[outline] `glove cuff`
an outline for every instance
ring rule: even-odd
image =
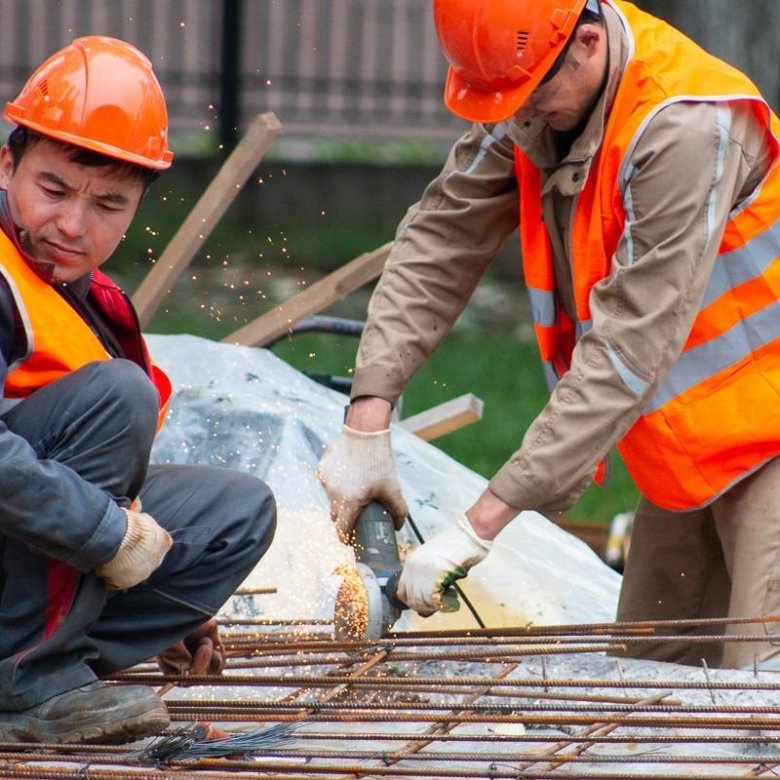
[[[464,513],[458,515],[454,524],[469,540],[472,544],[478,547],[483,551],[484,555],[488,554],[492,548],[493,544],[493,540],[483,539],[476,534],[472,525]]]
[[[344,424],[342,427],[342,433],[351,440],[356,442],[361,441],[375,441],[379,439],[388,438],[390,433],[390,428],[370,432],[357,430]]]
[[[344,425],[341,429],[346,441],[349,458],[364,465],[366,475],[379,479],[384,477],[393,461],[390,428],[372,432],[365,432],[352,429]]]
[[[122,510],[125,515],[127,524],[126,531],[117,553],[117,558],[121,558],[123,555],[131,555],[135,549],[141,546],[146,534],[146,524],[141,521],[135,511],[122,508]]]
[[[172,544],[171,538],[167,531],[157,524],[151,516],[122,508],[127,523],[125,533],[114,558],[96,569],[96,574],[104,579],[109,587],[119,589],[131,587],[147,578],[159,565]]]

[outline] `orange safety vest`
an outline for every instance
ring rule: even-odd
[[[775,164],[749,204],[732,214],[726,226],[708,288],[683,350],[664,383],[645,405],[641,416],[617,446],[638,488],[651,502],[670,510],[686,510],[705,505],[780,452],[780,167]],[[631,53],[606,124],[601,147],[574,206],[570,248],[577,322],[572,322],[556,303],[550,240],[542,218],[540,173],[521,150],[514,150],[520,193],[521,244],[525,277],[531,295],[535,330],[548,379],[552,385],[568,369],[576,339],[591,326],[589,300],[592,287],[610,273],[611,259],[624,232],[631,171],[627,162],[648,121],[662,108],[679,101],[746,102],[764,126],[776,162],[780,146],[780,124],[748,77],[707,53],[669,25],[620,0],[606,0],[620,17],[631,45]],[[617,369],[628,385],[641,395],[643,382],[615,357]]]
[[[49,284],[38,276],[4,232],[0,229],[0,271],[12,291],[26,336],[27,354],[9,368],[4,391],[6,398],[24,398],[36,390],[93,361],[111,359],[110,355],[92,330],[73,307]],[[129,358],[140,365],[150,377],[159,393],[158,429],[162,425],[172,393],[172,385],[167,375],[150,361],[130,302],[110,279],[96,269],[93,273],[91,292],[96,303],[110,320]]]

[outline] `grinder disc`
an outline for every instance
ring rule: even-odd
[[[336,573],[342,577],[342,582],[337,592],[334,613],[334,635],[338,641],[373,641],[382,637],[384,619],[382,593],[377,578],[371,569],[364,564],[359,563],[354,567],[345,566],[337,568]]]

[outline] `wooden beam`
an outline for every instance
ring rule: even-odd
[[[482,416],[484,402],[473,394],[468,393],[405,419],[401,420],[398,424],[426,441],[431,441],[480,420]]]
[[[157,309],[176,281],[205,241],[283,128],[273,113],[265,113],[257,116],[240,142],[223,164],[219,171],[132,297],[143,328],[148,325]]]
[[[381,273],[393,243],[389,242],[377,249],[361,255],[313,284],[305,290],[222,339],[222,342],[252,346],[261,346],[270,342],[290,330],[299,322],[305,318],[321,311],[350,293],[378,277]]]

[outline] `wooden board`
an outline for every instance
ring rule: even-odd
[[[157,309],[176,281],[205,241],[253,172],[282,129],[274,113],[266,113],[258,116],[228,158],[134,294],[132,299],[143,327],[148,325]]]
[[[399,425],[427,441],[433,440],[481,419],[484,405],[482,400],[472,394],[468,393],[427,410],[400,421]]]
[[[253,346],[263,346],[292,329],[294,325],[305,318],[321,311],[360,287],[378,277],[381,273],[393,243],[389,242],[377,249],[361,255],[312,285],[305,290],[222,339],[222,342]]]

